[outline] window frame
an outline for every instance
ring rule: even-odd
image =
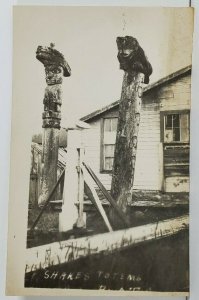
[[[174,110],[164,111],[160,111],[160,140],[163,144],[168,145],[166,144],[171,145],[188,144],[190,144],[190,110],[186,109],[184,110]],[[188,114],[189,122],[189,141],[179,141],[165,142],[164,140],[165,120],[165,116],[167,115],[171,115],[173,114],[177,114],[181,115],[184,114]]]
[[[105,162],[104,157],[104,123],[106,119],[110,119],[117,118],[118,120],[118,114],[114,113],[116,114],[112,114],[102,117],[101,120],[100,128],[101,126],[100,132],[101,130],[100,135],[100,173],[108,174],[112,174],[112,170],[105,170],[104,165]],[[105,144],[108,145],[114,145],[112,144]],[[116,133],[117,135],[117,130]],[[114,156],[113,157],[114,159]]]

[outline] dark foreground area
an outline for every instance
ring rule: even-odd
[[[39,270],[26,274],[25,279],[25,287],[46,288],[79,289],[86,289],[97,290],[101,289],[110,290],[154,291],[167,292],[188,292],[189,288],[189,251],[188,230],[186,230],[171,237],[152,241],[132,246],[127,249],[113,253],[109,255],[100,254],[96,255],[91,255],[69,263],[51,267],[44,270]]]

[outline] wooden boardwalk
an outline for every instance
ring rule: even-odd
[[[79,258],[97,254],[110,254],[141,243],[145,243],[147,241],[154,241],[161,238],[165,238],[176,234],[189,228],[189,215],[183,215],[183,216],[145,225],[130,228],[101,234],[58,242],[27,249],[26,252],[26,273],[34,271],[38,269],[44,269],[53,266],[77,260]]]

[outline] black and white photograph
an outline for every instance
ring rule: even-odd
[[[189,217],[190,163],[190,123],[191,103],[193,8],[157,8],[118,6],[107,7],[37,6],[16,6],[13,10],[13,83],[9,231],[7,270],[7,293],[11,295],[21,290],[26,295],[154,295],[159,294],[189,296]]]

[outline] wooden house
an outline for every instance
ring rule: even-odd
[[[146,87],[144,91],[143,98],[140,127],[138,139],[138,145],[135,172],[134,190],[140,190],[171,192],[189,192],[189,145],[191,89],[191,66],[188,66]],[[85,154],[85,158],[88,163],[108,190],[110,191],[112,171],[119,105],[119,100],[80,119],[88,123],[92,127],[84,132]]]

